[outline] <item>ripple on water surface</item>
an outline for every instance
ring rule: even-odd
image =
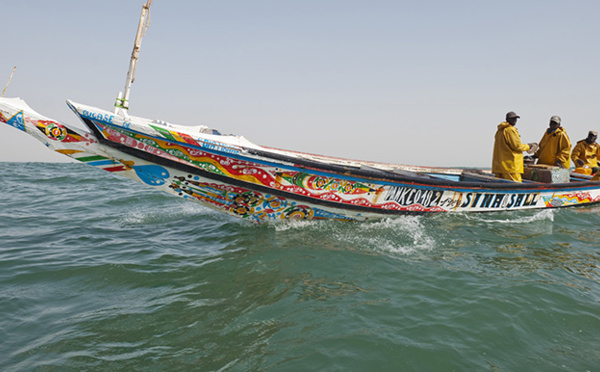
[[[407,216],[362,224],[330,221],[290,222],[254,225],[78,164],[8,164],[0,165],[0,174],[7,191],[0,203],[0,324],[3,339],[0,348],[2,370],[74,370],[179,369],[248,371],[279,370],[411,370],[434,371],[461,370],[593,370],[599,365],[600,317],[598,210],[591,208],[548,211],[465,215]]]

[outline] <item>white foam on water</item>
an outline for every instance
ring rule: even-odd
[[[318,230],[320,224],[322,225],[323,222],[315,220],[284,220],[272,223],[272,225],[276,231],[281,232],[291,230],[305,230],[311,228],[317,228]]]
[[[369,237],[370,245],[378,251],[389,253],[406,255],[421,251],[428,251],[435,247],[435,239],[427,233],[427,229],[422,222],[425,217],[421,216],[402,216],[395,218],[389,218],[369,224],[363,224],[359,227],[366,232],[366,236]]]
[[[419,251],[432,249],[435,245],[434,238],[427,234],[427,229],[422,225],[423,216],[402,216],[397,218],[389,218],[373,222],[358,223],[302,220],[298,221],[284,221],[272,225],[277,232],[293,232],[297,230],[304,232],[313,232],[333,237],[336,241],[347,245],[349,249],[354,249],[375,252],[381,252],[406,255]]]
[[[212,217],[219,217],[223,216],[226,218],[228,217],[222,213],[195,203],[183,202],[185,203],[174,203],[167,206],[141,206],[129,210],[121,217],[121,223],[129,225],[138,225],[159,223],[181,219],[198,215],[208,215]]]
[[[527,212],[521,212],[517,215],[513,214],[506,214],[502,213],[502,216],[506,216],[506,218],[498,218],[498,214],[494,213],[490,214],[466,214],[465,217],[472,220],[490,223],[519,224],[525,224],[538,221],[546,221],[553,222],[554,220],[555,210],[551,209],[544,209],[542,210],[536,211],[531,215],[522,215]]]

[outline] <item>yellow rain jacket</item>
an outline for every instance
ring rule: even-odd
[[[578,159],[582,160],[585,164],[582,166],[594,167],[598,167],[597,163],[600,159],[600,145],[597,143],[589,144],[585,139],[577,142],[576,146],[574,148],[572,154],[572,160],[576,167],[580,167],[577,163]]]
[[[521,174],[524,172],[523,155],[523,151],[526,151],[530,149],[529,145],[522,143],[517,128],[511,125],[507,122],[503,122],[498,125],[498,129],[495,135],[495,140],[493,152],[492,172],[496,174],[511,173],[517,173]]]
[[[538,164],[556,165],[557,160],[567,169],[570,167],[571,149],[571,142],[564,128],[559,127],[552,133],[545,132],[539,144],[539,149],[535,154],[538,158]]]

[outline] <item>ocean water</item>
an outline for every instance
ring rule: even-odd
[[[258,225],[239,220],[82,164],[0,163],[0,371],[162,371],[166,370],[233,371],[600,371],[600,208],[589,208],[468,215],[409,216],[368,223],[304,222]]]

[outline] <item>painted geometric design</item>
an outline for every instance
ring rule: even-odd
[[[565,194],[559,195],[554,195],[550,197],[543,197],[544,202],[546,207],[557,207],[571,205],[575,205],[584,203],[588,203],[600,201],[600,197],[593,198],[588,192],[576,192],[574,193]]]
[[[22,131],[26,131],[25,128],[24,124],[23,111],[19,111],[12,117],[6,121],[6,125],[7,124],[16,128]]]
[[[267,220],[288,219],[335,219],[348,221],[356,219],[325,211],[319,208],[315,208],[288,201],[287,199],[234,186],[205,182],[201,182],[199,176],[187,175],[187,177],[182,176],[174,177],[169,187],[185,198],[193,198],[223,210],[230,214],[249,220],[258,222]]]
[[[46,120],[40,120],[36,122],[36,127],[50,139],[56,141],[70,143],[84,141],[90,141],[77,133],[67,128],[58,122]]]
[[[66,129],[62,126],[56,123],[49,123],[45,128],[45,133],[48,138],[51,138],[55,140],[62,141],[67,137],[67,133]]]
[[[159,139],[136,133],[120,128],[115,128],[93,121],[106,139],[174,161],[190,165],[211,173],[283,191],[335,202],[379,208],[386,208],[386,204],[389,204],[389,209],[394,209],[393,203],[383,203],[375,204],[370,200],[377,199],[383,188],[377,188],[373,185],[352,181],[315,175],[291,170],[285,171],[279,168],[204,151],[196,148],[177,143]],[[193,141],[188,139],[188,143]]]

